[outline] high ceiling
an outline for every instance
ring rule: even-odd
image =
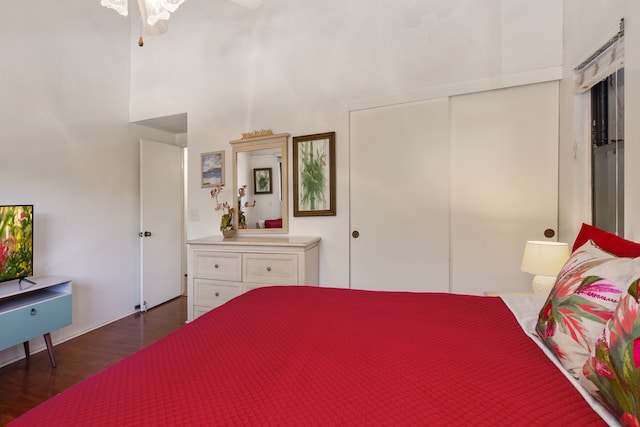
[[[181,134],[187,132],[187,112],[175,115],[160,117],[134,122],[133,123],[138,125],[152,128],[174,134]]]

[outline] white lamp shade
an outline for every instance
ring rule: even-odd
[[[544,241],[527,241],[525,247],[521,266],[521,270],[530,274],[548,276],[556,276],[560,271],[570,255],[569,247],[567,243]]]

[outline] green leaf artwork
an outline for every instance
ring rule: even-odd
[[[326,178],[325,174],[326,156],[325,145],[322,141],[318,146],[314,146],[314,141],[301,142],[299,147],[301,155],[300,156],[300,179],[301,193],[300,202],[305,209],[316,210],[320,204],[324,204],[326,200]]]
[[[269,181],[268,176],[266,172],[265,172],[258,174],[258,182],[257,180],[258,189],[260,192],[264,192],[269,191]]]

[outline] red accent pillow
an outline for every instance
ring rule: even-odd
[[[265,228],[282,228],[282,218],[278,219],[268,220],[265,220]]]
[[[640,257],[640,244],[635,242],[630,241],[593,226],[583,223],[580,231],[573,245],[572,252],[583,245],[590,239],[599,247],[603,250],[619,257],[629,257],[631,258]]]

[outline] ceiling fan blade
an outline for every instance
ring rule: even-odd
[[[247,8],[251,9],[255,9],[261,6],[263,2],[263,0],[229,0],[232,2]]]

